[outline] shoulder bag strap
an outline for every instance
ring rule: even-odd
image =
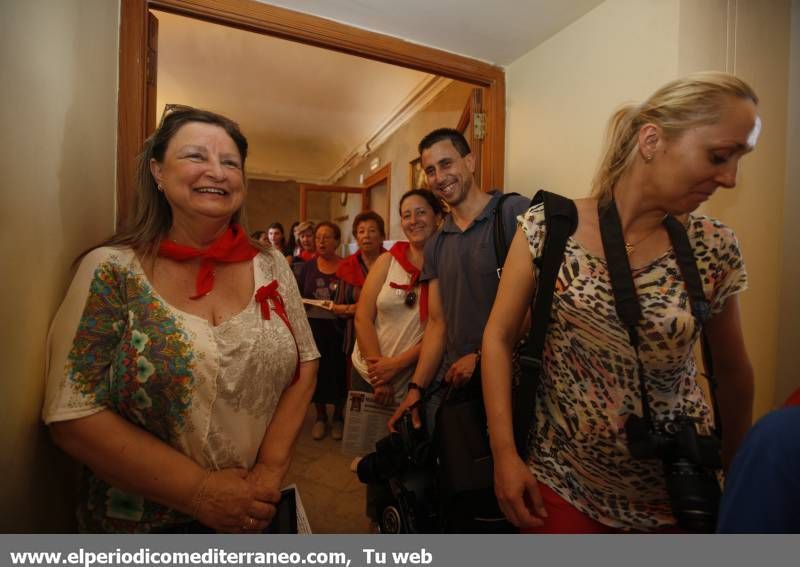
[[[577,228],[577,211],[573,201],[556,194],[540,190],[533,198],[531,205],[544,203],[545,223],[545,239],[542,256],[534,261],[540,266],[537,289],[531,305],[532,318],[530,332],[520,354],[520,362],[522,373],[513,402],[513,421],[516,446],[521,457],[526,458],[528,449],[528,435],[533,417],[535,394],[538,386],[542,355],[549,322],[556,281],[563,259],[567,241]]]
[[[513,193],[505,193],[498,198],[498,202],[494,210],[493,220],[494,224],[493,231],[493,242],[497,264],[497,269],[496,271],[498,279],[500,278],[510,245],[506,238],[504,222],[502,211],[504,201],[511,196],[517,196],[520,194],[512,192]]]

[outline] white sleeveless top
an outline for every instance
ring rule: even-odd
[[[420,290],[418,285],[414,290],[417,295],[417,300],[411,308],[405,304],[406,291],[391,288],[389,283],[408,284],[412,278],[392,256],[387,276],[376,300],[377,315],[374,322],[382,356],[394,356],[412,347],[421,340],[424,329],[419,317]],[[407,385],[414,371],[414,364],[397,374],[391,381],[394,390],[395,402],[399,403],[405,398]],[[368,373],[366,362],[362,358],[357,342],[352,355],[353,366],[365,379]]]

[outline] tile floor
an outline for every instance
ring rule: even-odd
[[[287,476],[287,483],[296,483],[313,533],[370,533],[370,524],[365,514],[365,502],[366,488],[349,469],[352,457],[341,454],[341,441],[335,441],[328,435],[320,441],[313,440],[311,434],[315,413],[312,407],[307,414],[305,423],[295,448],[294,458]]]

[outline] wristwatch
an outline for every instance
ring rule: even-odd
[[[407,387],[408,392],[415,389],[419,391],[421,396],[424,394],[424,388],[420,385],[416,383],[410,381]]]

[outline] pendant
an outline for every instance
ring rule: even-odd
[[[625,242],[625,247],[626,255],[629,256],[633,253],[634,249],[634,245],[631,244],[627,242]]]

